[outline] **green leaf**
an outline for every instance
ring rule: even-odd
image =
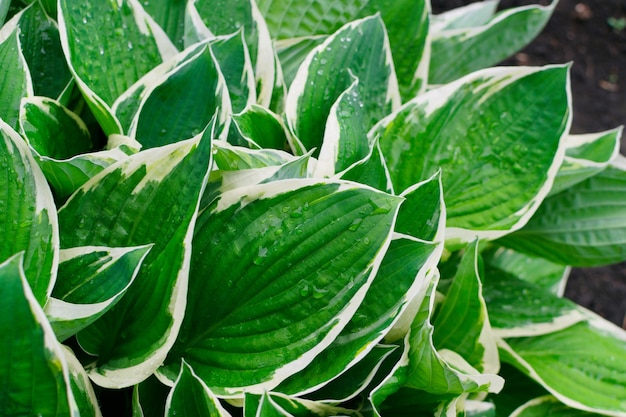
[[[26,61],[22,53],[20,40],[18,34],[18,28],[9,23],[3,27],[0,36],[0,119],[4,120],[12,129],[17,129],[19,117],[20,100],[24,97],[31,96],[34,94],[32,82]]]
[[[132,401],[133,417],[160,417],[165,415],[166,399],[170,392],[170,388],[159,381],[156,377],[153,375],[140,383],[135,385],[133,389]]]
[[[35,95],[55,98],[59,97],[72,78],[62,49],[59,32],[56,22],[48,15],[39,1],[35,1],[23,11],[19,19],[18,26],[20,30],[20,45],[31,75]]]
[[[224,77],[231,103],[232,112],[241,112],[249,105],[255,104],[257,100],[254,73],[249,54],[242,29],[232,35],[223,37],[215,40],[211,43],[211,49],[219,66],[220,70]]]
[[[167,399],[166,406],[165,416],[200,417],[230,417],[230,415],[219,402],[219,400],[206,385],[193,371],[187,363],[183,361],[179,375]]]
[[[251,147],[257,147],[265,149],[273,149],[282,150],[286,148],[287,142],[286,129],[280,117],[271,111],[263,107],[256,105],[250,105],[241,112],[237,114],[232,115],[233,124],[230,129],[229,134],[234,134],[238,138],[238,142],[243,142]],[[229,136],[229,142],[232,142]]]
[[[146,378],[159,366],[176,337],[185,307],[191,240],[200,195],[207,178],[207,171],[210,165],[211,128],[202,135],[190,140],[141,152],[110,166],[80,188],[59,211],[59,220],[63,231],[62,247],[94,246],[127,247],[155,243],[143,263],[135,280],[122,299],[102,317],[78,334],[79,344],[89,353],[98,356],[97,362],[88,366],[90,377],[101,386],[119,387],[132,385]]]
[[[413,186],[404,191],[401,195],[405,200],[401,206],[396,223],[395,231],[419,239],[430,241],[442,241],[445,226],[446,212],[441,181],[441,173],[437,172],[432,177]]]
[[[385,405],[385,400],[391,395],[399,390],[403,386],[406,381],[409,361],[408,356],[409,344],[407,335],[402,341],[399,351],[399,358],[390,357],[382,366],[379,374],[383,374],[382,380],[370,390],[368,398],[369,405],[372,409],[372,414],[377,417],[381,417]]]
[[[59,5],[59,27],[62,45],[72,73],[89,106],[104,130],[107,134],[121,133],[121,128],[110,107],[118,97],[145,74],[164,60],[174,55],[176,50],[165,34],[141,7],[137,0],[127,0],[94,2],[86,0],[60,0]]]
[[[39,155],[57,159],[68,159],[74,156],[90,151],[94,146],[86,125],[78,116],[55,100],[50,98],[37,96],[22,99],[20,113],[20,130],[27,140],[29,144]]]
[[[566,155],[558,172],[551,190],[550,195],[556,194],[595,175],[607,167],[611,161],[615,159],[619,153],[620,141],[623,128],[620,127],[616,129],[600,133],[581,135],[570,135],[567,139],[567,143]]]
[[[281,65],[285,83],[289,87],[292,83],[297,73],[298,69],[307,56],[313,49],[321,44],[327,37],[326,35],[314,35],[312,36],[304,36],[296,38],[280,40],[276,41],[276,52]]]
[[[503,337],[511,337],[537,335],[556,331],[570,326],[584,319],[583,315],[576,309],[576,304],[569,300],[558,297],[548,290],[510,275],[501,270],[490,268],[487,272],[484,282],[484,296],[487,303],[491,323],[497,335]]]
[[[626,188],[626,159],[620,156],[612,162],[610,166],[598,174],[558,194],[547,198],[533,217],[524,228],[498,241],[498,243],[524,253],[543,257],[557,263],[576,266],[598,266],[620,262],[626,259],[626,250],[624,234],[626,227],[626,200],[624,192]]]
[[[145,10],[149,13],[159,26],[163,29],[177,49],[181,50],[184,49],[185,16],[186,12],[186,0],[143,0],[141,4]]]
[[[8,12],[10,5],[11,1],[9,0],[0,0],[0,27],[4,24],[6,16]]]
[[[3,354],[0,358],[0,384],[3,388],[0,394],[0,408],[5,415],[13,416],[24,415],[66,416],[79,416],[71,390],[67,364],[62,350],[53,333],[37,300],[30,289],[23,269],[24,253],[20,252],[0,264],[0,344]]]
[[[601,318],[593,318],[589,321],[581,322],[560,331],[533,337],[507,339],[501,343],[502,359],[511,363],[545,387],[553,395],[566,405],[579,409],[597,413],[618,416],[626,415],[626,360],[626,332]]]
[[[287,396],[280,393],[266,392],[259,395],[245,393],[243,417],[267,416],[286,417],[336,416],[344,416],[353,414],[353,411],[323,403],[300,398]]]
[[[254,0],[194,0],[195,6],[202,20],[211,33],[215,35],[225,35],[233,33],[243,28],[243,31],[256,78],[258,103],[267,108],[271,102],[275,81],[276,73],[275,60],[269,58],[274,56],[272,44],[265,20],[262,17]]]
[[[532,41],[543,28],[549,19],[557,3],[553,1],[549,6],[531,5],[509,9],[496,14],[492,20],[481,26],[465,28],[455,28],[439,31],[431,34],[431,54],[429,74],[429,84],[446,84],[474,71],[494,65],[515,53]]]
[[[43,306],[48,299],[55,281],[59,254],[59,234],[56,209],[52,195],[43,174],[32,157],[29,148],[21,137],[7,124],[0,120],[0,188],[4,194],[0,202],[0,242],[0,260],[4,260],[18,252],[24,251],[24,268],[27,279],[38,302]]]
[[[293,156],[283,151],[272,149],[251,149],[233,146],[223,141],[215,141],[215,155],[214,157],[217,167],[222,170],[235,171],[273,166],[279,166],[294,160]]]
[[[204,44],[190,57],[155,83],[142,100],[139,110],[131,124],[129,135],[133,137],[147,149],[181,141],[195,136],[203,130],[217,112],[218,131],[225,122],[230,109],[230,102],[224,78],[220,71],[209,44]],[[205,91],[212,91],[208,96]],[[173,112],[173,108],[178,110]]]
[[[493,253],[484,255],[487,270],[496,269],[493,273],[495,274],[504,272],[505,274],[512,275],[517,278],[531,283],[551,292],[559,297],[563,295],[571,267],[549,261],[543,258],[523,254],[509,249],[499,248]]]
[[[600,416],[601,414],[592,413],[585,411],[572,408],[565,405],[553,396],[547,395],[529,401],[518,408],[511,414],[511,417],[542,417],[546,416],[563,417],[589,417]]]
[[[389,242],[393,221],[400,199],[354,183],[308,179],[295,179],[239,188],[224,193],[199,216],[194,237],[189,293],[195,295],[188,300],[187,311],[179,337],[160,373],[171,380],[183,358],[217,395],[240,395],[243,391],[257,393],[273,388],[283,380],[302,369],[340,333],[363,300]]]
[[[492,239],[522,226],[532,215],[549,190],[564,153],[560,138],[568,128],[570,117],[569,94],[567,88],[568,66],[549,66],[540,68],[495,68],[476,72],[458,81],[426,93],[405,104],[400,110],[382,120],[370,133],[371,138],[378,137],[396,191],[403,190],[441,170],[446,203],[448,228],[446,240],[472,241],[476,236]]]
[[[395,238],[391,242],[378,271],[363,301],[350,321],[334,341],[303,370],[284,381],[276,390],[290,394],[308,393],[340,375],[363,359],[386,334],[407,307],[408,301],[415,297],[424,283],[427,271],[435,267],[440,255],[440,249],[435,244],[406,238]],[[356,393],[363,381],[356,381],[357,386],[345,384],[342,388],[346,390],[354,390],[350,395]],[[343,399],[330,397],[323,399],[334,400]]]
[[[341,178],[358,182],[389,193],[394,194],[390,176],[381,151],[378,140],[375,140],[370,149],[370,151],[366,158],[356,163],[342,173]]]
[[[405,387],[425,392],[440,402],[465,393],[478,392],[497,392],[501,390],[504,380],[497,375],[486,373],[482,374],[475,369],[457,353],[448,349],[436,350],[433,339],[434,326],[430,323],[434,308],[435,288],[439,279],[435,274],[430,282],[423,289],[422,303],[412,323],[409,335],[408,372]]]
[[[453,9],[437,15],[432,15],[430,19],[430,33],[434,35],[445,30],[472,28],[482,26],[486,24],[493,19],[497,9],[499,0],[483,0],[485,1],[473,3]]]
[[[341,28],[310,53],[300,67],[288,93],[286,104],[286,115],[288,123],[297,138],[294,150],[298,153],[320,147],[324,136],[325,127],[332,105],[353,82],[355,76],[359,81],[359,92],[363,101],[356,104],[363,105],[363,123],[366,130],[400,104],[400,99],[386,31],[380,16],[374,16],[351,22]]]
[[[61,250],[57,281],[52,293],[52,297],[46,305],[45,311],[57,338],[62,341],[75,334],[92,323],[106,312],[122,297],[137,275],[140,266],[151,247],[150,245],[132,248],[85,247]]]
[[[461,355],[468,363],[481,372],[490,373],[497,373],[499,369],[498,351],[495,338],[492,331],[482,290],[480,256],[478,250],[478,239],[467,246],[458,268],[455,276],[443,302],[440,307],[434,321],[433,343],[439,349],[450,349]]]
[[[70,387],[77,405],[77,407],[81,417],[102,417],[99,406],[93,387],[85,370],[70,348],[64,345],[60,345],[64,354],[64,357],[67,362],[68,367]]]
[[[361,106],[362,102],[358,86],[358,79],[354,79],[349,88],[340,95],[330,109],[324,132],[324,136],[319,155],[319,159],[314,176],[321,177],[330,177],[349,168],[353,164],[366,158],[370,152],[370,146],[367,138],[366,117],[364,110]]]

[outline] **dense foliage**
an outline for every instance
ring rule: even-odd
[[[556,3],[497,11],[497,1],[486,1],[434,16],[427,0],[144,0],[0,0],[0,263],[0,408],[2,415],[97,416],[128,399],[127,412],[137,416],[457,416],[626,415],[626,332],[561,296],[571,266],[603,265],[626,260],[626,162],[617,152],[622,129],[584,135],[569,134],[572,107],[567,64],[538,67],[491,67],[529,42],[547,22]]]

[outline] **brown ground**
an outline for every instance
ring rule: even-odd
[[[571,73],[574,113],[572,133],[600,132],[626,124],[626,0],[560,0],[549,23],[536,40],[504,63],[522,65],[538,65],[573,62]],[[577,269],[572,272],[565,295],[626,329],[626,263],[600,268]],[[437,13],[474,2],[476,0],[432,0],[433,11]],[[500,0],[500,9],[531,4],[550,4],[549,0]],[[622,138],[621,152],[626,155],[626,138]]]

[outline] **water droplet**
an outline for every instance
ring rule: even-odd
[[[283,229],[279,229],[281,228],[277,229],[276,229],[274,233],[274,234],[278,236],[283,234],[284,230],[283,232]]]
[[[367,237],[366,236],[363,240],[363,242],[365,245],[369,245],[371,243],[369,238]]]
[[[87,24],[87,19],[88,18],[84,17],[82,19],[83,24]]]
[[[348,230],[352,231],[356,231],[362,222],[364,220],[361,218],[358,218],[354,219],[350,226],[349,225]]]
[[[133,45],[131,41],[130,42],[129,40],[127,45],[129,50],[132,50],[133,49]]]
[[[303,208],[301,207],[299,207],[290,213],[290,217],[294,218],[298,218],[302,217],[302,212]]]
[[[302,297],[306,297],[309,293],[309,289],[308,285],[304,284],[306,285],[300,290],[300,294]]]
[[[324,58],[323,57],[320,61],[320,64],[324,65],[327,64],[328,60]]]
[[[318,74],[316,75],[320,75],[320,76],[324,74],[324,70],[322,69],[318,69],[316,73]]]
[[[323,298],[325,294],[329,292],[329,290],[327,289],[321,289],[314,287],[313,286],[314,291],[313,292],[313,298],[315,299],[319,299]]]
[[[99,51],[100,55],[104,55],[104,49],[101,45],[99,48]]]
[[[158,133],[162,136],[166,135],[167,134],[167,130],[165,129],[160,129],[162,130]]]
[[[282,208],[282,211],[283,213],[287,213],[292,209],[288,206],[286,206]]]
[[[265,261],[268,252],[268,248],[262,247],[261,246],[258,250],[257,256],[256,257],[253,261],[254,264],[258,266],[262,265]]]

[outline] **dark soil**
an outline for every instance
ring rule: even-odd
[[[605,131],[626,124],[626,0],[560,0],[551,19],[540,35],[527,47],[503,63],[507,65],[539,65],[572,62],[571,79],[574,112],[572,133],[588,133]],[[602,316],[626,329],[626,263],[597,268],[575,269],[571,273],[565,296],[593,310]],[[474,2],[470,0],[432,0],[433,13],[437,13]],[[500,0],[500,9],[532,4],[550,4],[549,0]],[[626,155],[626,138],[622,138],[621,152]]]

